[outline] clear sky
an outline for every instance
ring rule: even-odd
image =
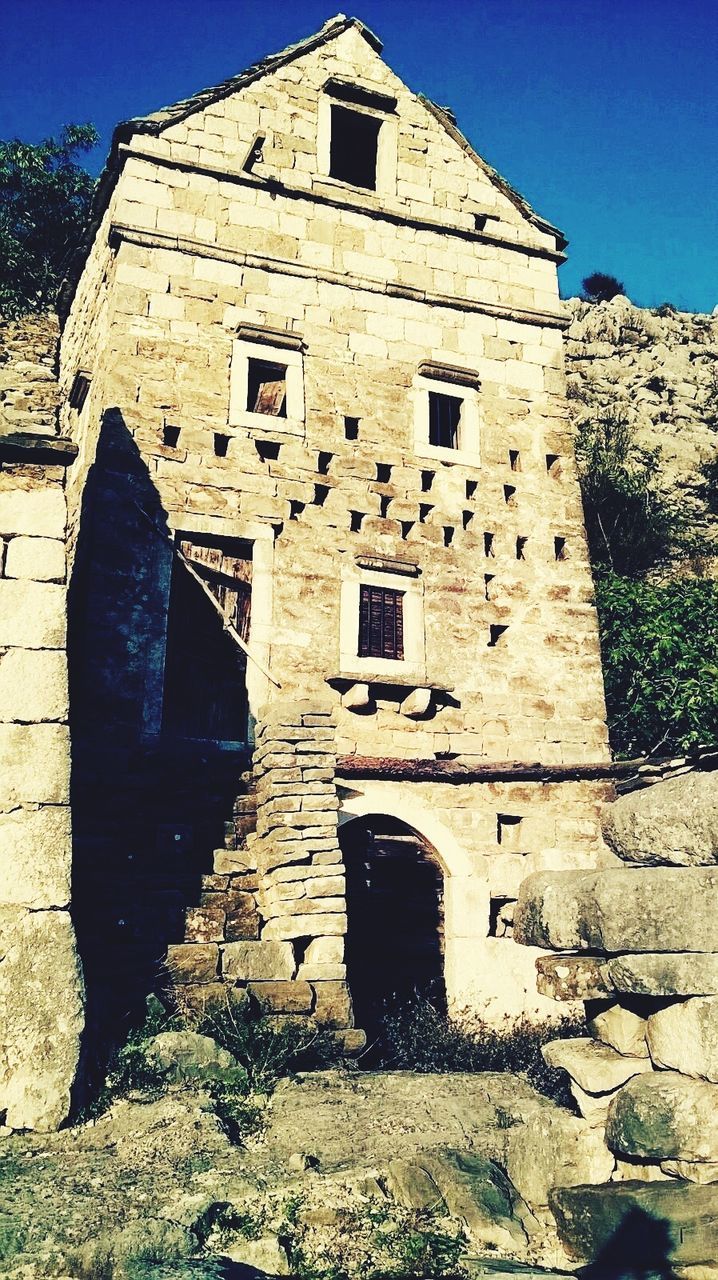
[[[561,271],[563,293],[576,292],[584,275],[597,268],[620,277],[633,300],[646,306],[668,301],[686,309],[709,311],[718,303],[718,0],[377,0],[359,0],[354,12],[382,38],[386,60],[411,87],[452,108],[474,147],[524,194],[541,214],[561,227],[570,239],[569,262]],[[101,151],[88,162],[98,172],[115,122],[156,109],[237,73],[258,58],[318,29],[342,0],[172,0],[8,0],[0,28],[0,136],[37,140],[68,122],[94,121],[102,133]]]

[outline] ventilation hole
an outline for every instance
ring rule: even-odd
[[[409,534],[414,526],[415,521],[401,521],[401,536],[402,540],[407,540]]]
[[[318,455],[317,470],[320,474],[327,475],[333,456],[333,454],[329,452],[321,452]]]
[[[471,499],[475,494],[479,483],[475,480],[466,480],[466,498]]]
[[[511,506],[515,505],[515,500],[516,490],[515,486],[507,485],[503,486],[505,504]]]
[[[359,427],[360,419],[355,417],[350,417],[344,416],[344,428],[345,438],[349,440],[354,440],[358,439],[359,433]]]
[[[564,537],[554,537],[554,557],[556,561],[563,561],[567,559],[566,538]]]
[[[376,463],[376,481],[382,483],[389,483],[392,469],[390,464],[380,463]]]
[[[517,472],[521,471],[520,451],[516,450],[509,450],[509,463],[511,471]]]
[[[364,515],[363,513],[355,511],[350,511],[350,530],[353,532],[358,532],[360,531]]]
[[[496,835],[497,845],[509,845],[513,847],[517,846],[522,818],[521,816],[497,813]]]
[[[495,551],[494,547],[495,539],[494,534],[489,532],[484,532],[484,553],[486,557],[495,557]]]
[[[433,509],[433,506],[429,504],[420,504],[419,509],[419,517],[420,523],[425,523],[428,516]]]
[[[214,437],[214,452],[215,456],[225,458],[227,454],[230,438],[229,436],[215,432]]]
[[[548,474],[554,478],[558,478],[561,474],[562,468],[560,455],[550,453],[546,453],[546,469]]]
[[[263,147],[266,140],[265,136],[258,133],[253,142],[243,165],[243,171],[251,174],[256,164],[263,162]]]
[[[389,507],[391,500],[389,496],[380,496],[380,518],[387,518]]]
[[[177,426],[165,425],[163,429],[163,444],[172,448],[177,447],[180,436],[181,428]]]
[[[303,502],[296,500],[290,500],[290,519],[296,519],[301,515],[305,508],[305,504]]]
[[[462,521],[463,529],[467,530],[471,523],[474,517],[474,513],[470,511],[464,510],[462,513]]]
[[[435,476],[434,471],[422,470],[421,475],[421,488],[422,492],[428,492],[431,490]]]
[[[69,393],[68,400],[69,406],[79,413],[83,408],[89,389],[91,382],[91,374],[82,371],[78,371],[75,376]]]
[[[474,214],[474,222],[475,230],[482,231],[485,229],[489,215],[483,214]]]
[[[278,460],[280,449],[280,443],[272,441],[255,441],[255,447],[258,455],[262,461]]]
[[[518,536],[516,539],[516,560],[525,560],[525,550],[528,540],[528,536]]]
[[[492,574],[484,574],[484,583],[485,599],[488,601],[492,599],[492,595],[490,591],[490,585],[496,576]]]
[[[508,625],[494,624],[489,625],[489,634],[488,647],[496,647],[508,629]]]
[[[447,547],[451,545],[453,538],[455,532],[453,527],[449,526],[443,526],[443,535],[444,545]]]
[[[322,507],[329,492],[329,487],[321,484],[316,484],[314,494],[313,505]]]
[[[490,897],[489,908],[489,923],[488,936],[499,938],[512,938],[513,934],[516,899],[503,896]]]

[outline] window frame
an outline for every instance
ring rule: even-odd
[[[468,373],[466,384],[448,376],[444,378],[437,374],[430,375],[419,372],[415,377],[413,383],[414,413],[414,452],[420,457],[438,459],[445,462],[476,466],[480,465],[480,427],[479,387],[468,385]],[[461,401],[461,413],[456,447],[430,444],[430,393],[451,397]]]
[[[305,410],[303,352],[295,347],[284,346],[257,338],[248,339],[239,337],[233,340],[230,377],[229,425],[294,436],[305,436]],[[263,414],[247,409],[249,389],[249,369],[251,360],[282,366],[286,368],[286,416]]]
[[[333,188],[359,194],[364,199],[396,195],[397,179],[398,123],[394,112],[332,95],[330,88],[325,90],[319,99],[318,110],[317,143],[317,164],[318,174],[322,182]],[[376,183],[374,188],[357,186],[331,175],[332,110],[335,106],[369,117],[379,123],[376,163]]]
[[[426,681],[426,669],[423,581],[417,566],[409,564],[400,568],[366,568],[354,561],[343,565],[340,603],[339,674],[364,679],[371,677],[394,676],[416,680],[418,685]],[[359,655],[360,615],[361,585],[402,592],[403,659]]]

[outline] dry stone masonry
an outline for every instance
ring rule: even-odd
[[[551,1042],[543,1051],[548,1064],[566,1069],[580,1113],[604,1135],[616,1161],[611,1187],[583,1184],[555,1191],[551,1202],[564,1241],[574,1257],[592,1261],[628,1217],[639,1212],[663,1219],[671,1228],[671,1262],[686,1267],[705,1263],[701,1277],[718,1275],[718,1126],[718,937],[716,907],[718,900],[718,775],[714,768],[659,782],[651,788],[626,794],[607,808],[604,830],[622,865],[595,873],[555,873],[529,877],[520,890],[516,932],[521,941],[567,953],[539,963],[540,985],[560,1000],[580,995],[586,1002],[591,1037]]]

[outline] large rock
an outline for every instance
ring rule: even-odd
[[[650,954],[617,956],[607,962],[604,967],[608,982],[617,993],[661,997],[703,995],[718,995],[718,954],[683,953]]]
[[[561,956],[547,955],[538,957],[536,961],[537,987],[540,994],[560,1001],[589,1000],[605,998],[613,993],[613,989],[608,980],[604,958],[582,955],[571,955]]]
[[[582,1183],[608,1181],[613,1171],[615,1162],[603,1139],[603,1134],[584,1120],[576,1117],[561,1109],[542,1109],[527,1117],[525,1123],[509,1130],[505,1163],[506,1173],[519,1194],[533,1210],[549,1204],[549,1194],[552,1188]]]
[[[718,773],[711,771],[681,775],[620,797],[604,811],[604,836],[613,850],[626,861],[651,865],[695,866],[718,863]]]
[[[504,1173],[493,1161],[475,1153],[456,1151],[442,1151],[422,1154],[417,1161],[434,1182],[450,1214],[464,1223],[472,1243],[524,1253],[527,1242],[527,1236],[520,1219],[528,1220],[529,1212]]]
[[[238,1064],[232,1054],[218,1045],[211,1037],[187,1030],[162,1032],[156,1035],[147,1043],[145,1051],[148,1060],[166,1074],[167,1079],[175,1082],[219,1076],[229,1071],[238,1069]]]
[[[514,922],[514,937],[521,943],[557,950],[586,950],[612,953],[662,951],[718,952],[718,911],[696,909],[696,904],[718,901],[718,868],[613,868],[596,872],[543,872],[530,875],[521,885]]]
[[[570,1255],[579,1261],[601,1264],[594,1273],[597,1280],[609,1277],[672,1275],[671,1263],[691,1264],[712,1263],[718,1258],[718,1186],[703,1186],[667,1181],[646,1183],[625,1181],[604,1185],[562,1187],[551,1194],[551,1208],[556,1219],[560,1236]]]
[[[597,1014],[588,1024],[589,1030],[594,1038],[620,1053],[629,1057],[648,1057],[648,1047],[646,1041],[646,1019],[617,1002]]]
[[[647,1040],[652,1060],[659,1067],[677,1071],[688,1076],[718,1082],[718,997],[698,997],[679,1004],[670,1005],[651,1016],[647,1023]]]
[[[0,908],[0,1029],[0,1112],[6,1111],[6,1124],[15,1129],[55,1130],[69,1114],[71,1090],[77,1068],[84,1017],[84,988],[71,919],[67,911],[27,911],[16,908]]]
[[[561,1039],[547,1043],[541,1051],[548,1066],[565,1069],[582,1090],[592,1094],[612,1093],[635,1075],[651,1070],[651,1064],[647,1057],[631,1057],[623,1055],[606,1045],[588,1038]]]
[[[633,1078],[617,1093],[609,1108],[605,1139],[613,1151],[626,1155],[659,1161],[672,1159],[715,1162],[718,1158],[718,1086],[693,1080],[674,1072],[654,1072]]]

